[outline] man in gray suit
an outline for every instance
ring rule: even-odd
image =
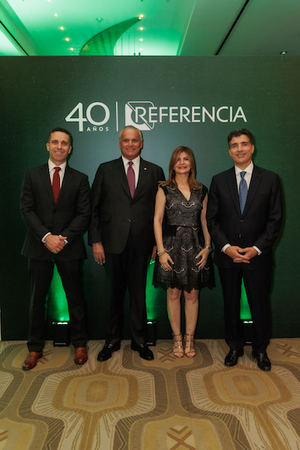
[[[230,350],[224,360],[225,366],[234,366],[242,355],[244,342],[240,319],[240,308],[241,282],[243,278],[253,321],[254,334],[253,345],[253,357],[261,370],[267,371],[271,369],[271,364],[266,351],[269,342],[271,330],[269,302],[273,261],[272,254],[272,247],[279,233],[282,220],[282,194],[278,175],[268,170],[259,167],[253,164],[252,157],[254,150],[254,139],[250,130],[242,129],[231,132],[228,137],[229,153],[235,165],[234,167],[213,177],[209,193],[207,212],[207,218],[208,228],[215,245],[215,261],[219,270],[222,285],[224,301],[225,331],[225,338]]]
[[[139,352],[140,357],[147,360],[153,359],[153,354],[146,344],[146,315],[145,292],[147,269],[148,263],[154,247],[153,221],[155,198],[159,181],[165,179],[162,169],[158,166],[142,159],[140,155],[143,144],[143,139],[140,130],[132,126],[126,126],[119,134],[119,145],[122,157],[100,165],[96,174],[92,189],[92,214],[89,235],[89,242],[92,246],[95,261],[100,264],[106,264],[110,280],[110,314],[106,342],[104,347],[98,356],[98,361],[104,361],[110,358],[113,352],[120,349],[121,331],[121,319],[125,292],[128,287],[130,299],[130,325],[132,338],[131,345],[132,349]]]
[[[26,172],[21,198],[21,210],[28,230],[22,251],[23,255],[29,258],[29,266],[31,290],[30,321],[30,337],[28,343],[29,355],[23,366],[23,370],[29,370],[36,366],[38,359],[42,357],[42,352],[44,345],[44,321],[46,296],[50,286],[55,262],[62,281],[68,302],[70,321],[71,340],[75,348],[75,363],[80,365],[85,363],[88,359],[86,346],[87,338],[85,319],[85,312],[81,280],[81,269],[82,259],[86,257],[82,236],[88,225],[90,213],[89,183],[86,175],[68,166],[67,159],[72,149],[72,136],[68,131],[62,128],[55,128],[50,133],[46,146],[49,153],[49,161],[44,165],[31,169]]]

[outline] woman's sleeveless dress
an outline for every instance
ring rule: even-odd
[[[165,250],[168,252],[174,262],[173,271],[165,271],[161,266],[157,256],[155,265],[153,283],[156,287],[160,286],[164,288],[174,287],[188,291],[192,289],[199,289],[203,286],[213,286],[213,272],[211,255],[209,257],[205,266],[201,271],[196,264],[197,261],[196,256],[205,245],[201,222],[202,204],[208,189],[203,185],[199,190],[192,189],[189,201],[186,199],[179,189],[175,186],[161,186],[166,196],[165,214],[163,224],[163,241]]]

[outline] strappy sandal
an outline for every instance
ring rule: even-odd
[[[194,335],[190,334],[185,334],[184,339],[185,347],[184,351],[185,355],[189,358],[191,358],[195,357],[196,353],[194,345]]]
[[[184,355],[183,344],[182,335],[180,334],[176,334],[178,335],[173,334],[173,355],[178,358],[182,358]]]

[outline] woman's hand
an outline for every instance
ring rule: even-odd
[[[205,265],[208,258],[210,252],[210,248],[204,248],[196,255],[195,259],[199,259],[199,260],[196,264],[200,270],[204,268]]]
[[[172,270],[172,266],[171,265],[175,264],[174,263],[172,259],[168,253],[166,252],[163,253],[163,254],[159,256],[159,261],[162,268],[166,271],[170,271]]]

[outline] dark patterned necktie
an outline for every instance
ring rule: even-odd
[[[54,201],[56,204],[59,195],[60,189],[60,180],[59,171],[62,169],[59,167],[55,167],[55,172],[53,175],[52,186]]]
[[[242,214],[243,212],[247,197],[248,189],[246,180],[244,178],[246,173],[245,171],[241,171],[240,173],[241,179],[239,185],[239,194],[240,208]]]
[[[127,177],[128,183],[132,199],[134,197],[135,189],[135,173],[133,167],[132,168],[133,162],[131,161],[128,162]]]

